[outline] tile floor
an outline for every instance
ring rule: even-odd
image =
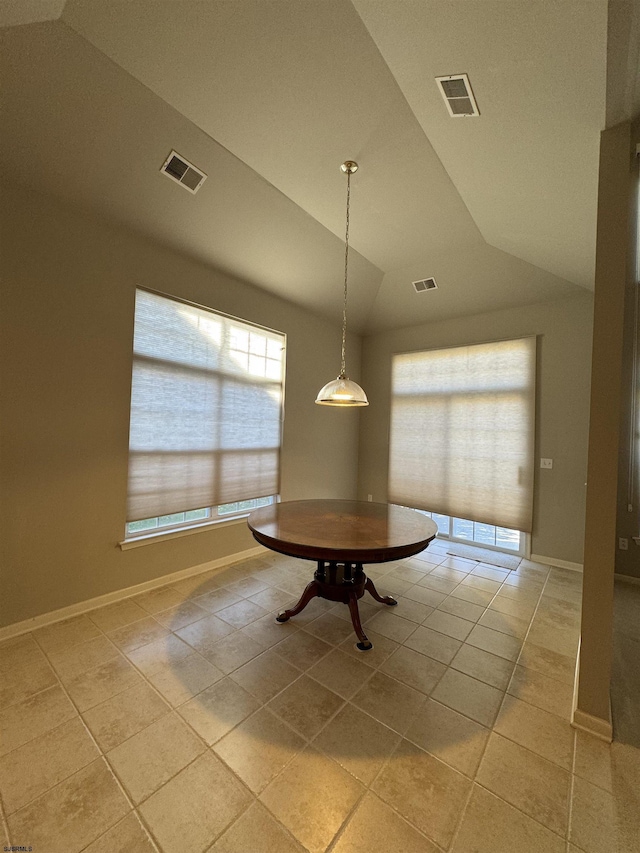
[[[580,605],[581,575],[525,561],[513,572],[447,555],[444,543],[436,542],[419,557],[369,568],[381,592],[398,595],[396,609],[376,604],[367,594],[360,610],[374,649],[358,653],[346,606],[316,600],[288,624],[275,624],[274,613],[296,598],[313,571],[313,564],[270,554],[178,582],[0,644],[0,785],[2,845],[30,845],[35,853],[175,853],[324,853],[630,853],[640,848],[640,751],[625,744],[607,745],[569,727]]]

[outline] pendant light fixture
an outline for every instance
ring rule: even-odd
[[[343,407],[365,406],[369,405],[365,392],[358,384],[350,380],[346,375],[345,353],[346,349],[347,309],[348,265],[349,243],[350,184],[351,175],[358,169],[358,164],[353,161],[347,161],[339,167],[347,176],[346,224],[345,241],[344,288],[342,334],[341,367],[339,376],[325,385],[318,394],[315,402],[320,405]]]

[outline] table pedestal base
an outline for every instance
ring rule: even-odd
[[[357,648],[364,652],[374,647],[367,637],[361,624],[358,606],[358,601],[367,590],[376,601],[391,606],[397,605],[397,601],[390,596],[380,596],[372,580],[365,575],[362,563],[318,561],[313,580],[308,584],[297,604],[292,608],[279,613],[275,620],[281,624],[301,612],[314,597],[320,597],[329,600],[348,604],[354,630],[358,638]]]

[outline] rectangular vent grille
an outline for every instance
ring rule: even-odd
[[[426,279],[412,282],[415,291],[419,293],[428,291],[429,290],[437,289],[437,284],[434,278],[428,278]]]
[[[452,117],[480,116],[479,110],[473,94],[467,74],[461,74],[435,78],[450,115]]]
[[[205,181],[207,176],[175,151],[172,151],[163,164],[160,170],[165,175],[178,183],[194,195]]]

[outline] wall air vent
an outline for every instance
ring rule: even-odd
[[[480,116],[476,101],[474,97],[467,74],[460,74],[435,78],[450,115],[452,117]]]
[[[172,150],[159,171],[178,183],[194,195],[205,181],[207,176],[200,170],[189,162],[175,151]]]
[[[417,293],[425,292],[429,290],[437,289],[437,284],[434,278],[428,278],[426,279],[412,282],[414,288]]]

